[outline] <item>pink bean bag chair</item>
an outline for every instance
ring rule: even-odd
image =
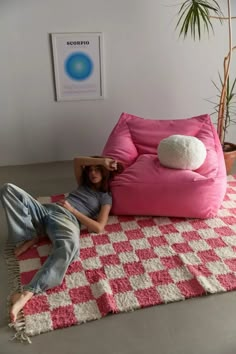
[[[198,218],[209,218],[215,216],[223,200],[226,190],[226,173],[223,153],[218,136],[208,114],[186,119],[170,120],[154,120],[137,117],[123,112],[121,117],[111,133],[105,146],[102,154],[124,162],[125,170],[112,181],[111,186],[113,201],[112,213],[116,215],[147,215]],[[161,165],[157,155],[157,148],[162,140],[174,134],[179,134],[198,138],[206,147],[206,157],[204,163],[196,170],[169,168]]]

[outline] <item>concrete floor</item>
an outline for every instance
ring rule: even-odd
[[[141,353],[158,354],[236,354],[236,292],[207,296],[169,304],[156,306],[129,313],[108,316],[100,320],[91,322],[85,324],[51,332],[33,337],[31,345],[14,342],[10,342],[9,338],[14,334],[14,330],[7,328],[8,318],[6,307],[6,298],[8,294],[7,270],[3,257],[3,251],[7,233],[5,218],[2,208],[0,208],[0,340],[0,354],[42,353],[75,354],[137,354]],[[0,185],[6,182],[15,183],[35,196],[67,192],[75,186],[71,161],[55,163],[13,167],[0,167]]]

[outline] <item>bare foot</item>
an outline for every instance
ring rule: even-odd
[[[19,246],[18,246],[14,249],[14,253],[16,257],[17,257],[27,250],[28,249],[25,241],[24,243]]]
[[[22,244],[19,246],[15,248],[14,253],[16,257],[17,257],[26,251],[35,244],[39,241],[39,237],[36,237],[31,240],[27,241],[26,241]]]
[[[18,313],[22,310],[25,305],[31,298],[31,297],[35,294],[29,291],[25,291],[22,293],[16,293],[12,295],[11,299],[12,305],[10,311],[10,316],[11,320],[13,323],[16,322],[17,317]]]

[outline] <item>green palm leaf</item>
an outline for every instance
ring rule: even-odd
[[[226,105],[225,109],[224,130],[224,135],[225,135],[230,124],[236,124],[236,93],[234,92],[236,85],[236,77],[233,81],[231,85],[230,79],[229,77],[227,81],[226,94]],[[221,76],[218,72],[219,77],[220,85],[219,87],[213,80],[212,82],[216,89],[221,93],[223,84],[223,81]],[[210,114],[213,115],[218,114],[219,108],[220,108],[220,104],[207,100],[209,102],[213,104],[214,112]],[[221,95],[217,95],[218,98]]]
[[[210,29],[214,32],[210,17],[212,13],[212,15],[220,17],[223,15],[219,5],[215,0],[208,1],[200,0],[186,0],[181,6],[178,13],[179,19],[177,23],[176,29],[180,27],[179,36],[184,36],[185,39],[189,32],[190,32],[195,41],[196,37],[200,40],[201,38],[202,28],[209,33]]]

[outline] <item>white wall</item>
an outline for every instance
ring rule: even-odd
[[[189,40],[183,41],[174,30],[176,23],[177,6],[169,6],[177,1],[138,0],[1,0],[0,5],[0,118],[0,165],[12,165],[72,159],[76,154],[96,154],[100,153],[107,138],[122,111],[149,118],[177,118],[188,117],[212,111],[212,106],[204,100],[215,95],[215,90],[211,83],[211,79],[217,80],[217,72],[222,64],[222,58],[227,50],[226,27],[215,26],[215,35],[208,39],[207,35],[200,43]],[[106,96],[104,100],[92,101],[55,102],[54,98],[53,75],[49,36],[53,32],[104,32],[104,67]],[[231,138],[235,134],[236,130],[231,130]]]

